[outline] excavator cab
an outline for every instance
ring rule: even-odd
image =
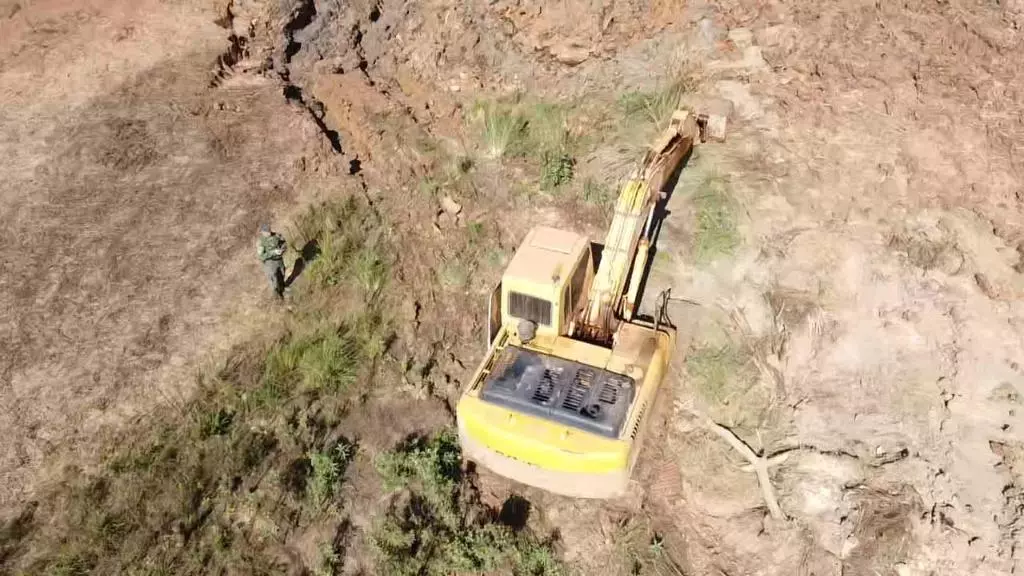
[[[589,241],[578,234],[541,225],[530,231],[515,254],[491,297],[489,315],[489,344],[494,340],[501,326],[507,326],[520,340],[531,341],[535,338],[548,339],[568,334],[574,319],[585,306],[585,298],[593,278],[593,260]]]

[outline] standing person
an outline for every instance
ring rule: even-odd
[[[287,246],[285,239],[280,235],[272,231],[268,224],[260,225],[257,249],[257,255],[262,264],[264,271],[276,297],[280,300],[284,298],[285,282],[285,268],[283,260],[283,256]]]

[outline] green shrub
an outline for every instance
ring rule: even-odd
[[[575,164],[573,158],[567,154],[556,152],[545,152],[542,156],[541,188],[547,190],[551,190],[559,187],[571,181],[573,177]]]
[[[332,499],[354,453],[353,447],[345,442],[339,442],[334,448],[318,452],[310,452],[308,456],[311,472],[307,490],[315,507],[319,509]]]
[[[373,298],[382,290],[389,270],[389,263],[375,230],[368,229],[372,223],[363,209],[353,198],[343,202],[329,202],[312,206],[296,220],[290,241],[291,248],[298,251],[307,250],[302,255],[306,269],[301,273],[317,288],[336,286],[352,283],[361,288],[368,298]],[[431,181],[423,185],[436,186]]]
[[[607,206],[611,204],[615,197],[612,188],[591,178],[587,178],[583,185],[583,199],[588,203],[600,206]]]
[[[681,76],[653,90],[647,91],[631,91],[620,95],[618,103],[621,111],[626,122],[635,122],[639,121],[649,123],[660,129],[667,126],[673,112],[677,109],[684,94],[693,89],[693,80],[687,76]]]
[[[744,366],[745,360],[738,350],[729,345],[720,347],[706,347],[697,349],[688,356],[686,360],[687,369],[697,388],[698,393],[705,401],[716,404],[726,402],[735,391],[732,384],[736,378],[745,372]]]
[[[253,396],[258,404],[274,403],[289,398],[297,391],[320,391],[335,393],[345,388],[355,381],[362,357],[360,344],[351,329],[344,327],[338,330],[323,329],[304,335],[292,335],[276,343],[267,353],[260,387]]]
[[[515,533],[505,526],[487,521],[472,491],[466,490],[460,467],[461,458],[455,435],[448,430],[429,440],[421,439],[379,457],[375,464],[387,489],[400,491],[384,518],[379,522],[372,535],[381,573],[399,576],[440,576],[454,573],[502,571],[520,575],[556,576],[561,573],[561,567],[554,558],[548,545],[540,542],[527,533]]]

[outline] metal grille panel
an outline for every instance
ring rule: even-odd
[[[632,378],[597,368],[516,347],[510,346],[504,350],[493,372],[488,376],[481,391],[481,398],[488,402],[611,438],[619,438],[635,393],[635,383]]]

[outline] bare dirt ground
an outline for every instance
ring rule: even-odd
[[[0,432],[3,436],[1,503],[10,504],[29,496],[41,468],[62,461],[63,455],[80,453],[105,425],[143,414],[161,400],[179,398],[188,387],[194,365],[207,351],[229,345],[231,330],[220,321],[235,310],[254,311],[261,286],[249,280],[253,267],[241,254],[249,251],[253,227],[294,195],[295,168],[304,147],[316,146],[319,134],[280,98],[280,89],[265,82],[212,94],[205,89],[218,56],[224,51],[224,33],[201,7],[184,2],[57,2],[5,3],[0,46],[0,131],[4,162],[2,190],[5,252],[2,278],[3,384]]]
[[[278,314],[264,311],[262,279],[250,255],[253,229],[264,218],[280,222],[311,198],[355,190],[392,224],[384,233],[401,249],[394,280],[406,294],[389,356],[407,368],[403,395],[452,399],[478,359],[482,298],[525,229],[538,222],[568,225],[600,237],[603,210],[581,183],[593,179],[613,188],[650,132],[609,121],[609,113],[630,91],[656,91],[681,73],[687,80],[684,103],[730,114],[729,142],[699,148],[669,201],[647,295],[672,287],[672,316],[686,334],[630,499],[615,503],[570,502],[482,475],[478,483],[483,501],[497,508],[513,493],[527,497],[538,532],[557,531],[562,558],[579,573],[732,574],[1024,574],[1024,423],[1019,406],[1024,384],[1024,159],[1024,83],[1020,61],[1024,6],[1017,2],[876,3],[676,2],[334,2],[323,0],[200,2],[9,2],[0,2],[0,207],[4,244],[0,323],[5,349],[0,366],[1,506],[15,510],[67,464],[90,467],[108,427],[145,426],[146,412],[188,396],[196,368]],[[528,163],[483,158],[467,121],[475,101],[517,93],[572,107],[574,130],[595,140],[577,157],[574,186],[557,193],[536,190]],[[712,419],[771,461],[770,478],[784,518],[768,515],[756,477],[707,421]],[[471,177],[451,176],[450,163],[473,158]],[[350,421],[369,435],[381,423]]]

